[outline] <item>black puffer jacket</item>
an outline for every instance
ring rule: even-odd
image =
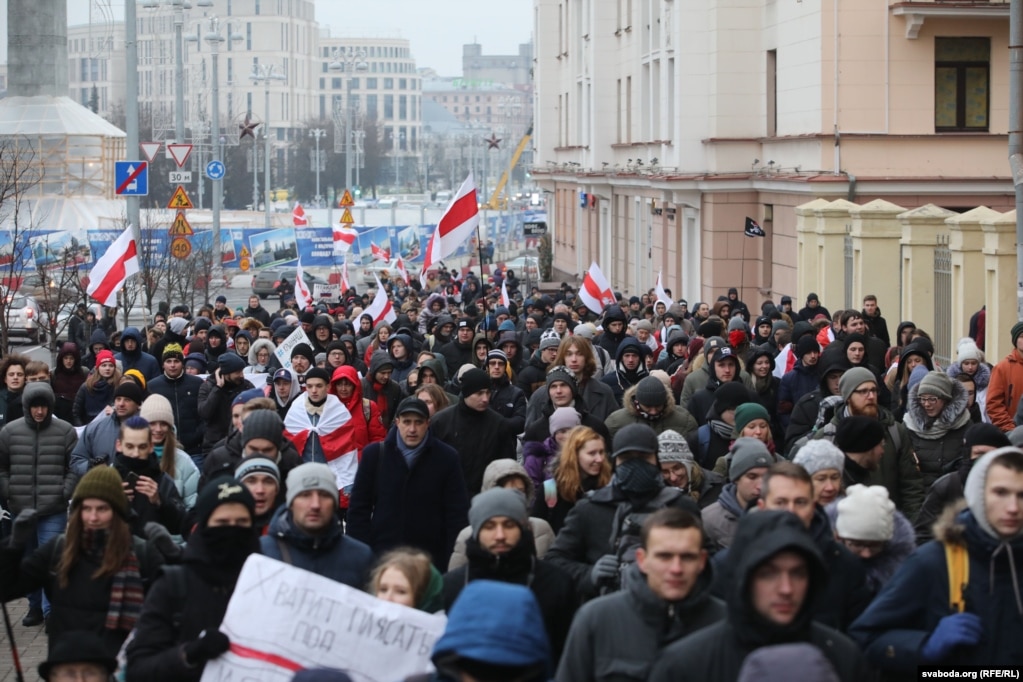
[[[434,436],[458,451],[469,499],[481,491],[485,469],[492,461],[503,458],[515,459],[517,425],[489,408],[481,412],[466,406],[463,399],[436,414],[429,424]]]
[[[55,397],[49,385],[41,381],[27,384],[22,396],[24,409],[28,415],[9,424],[0,431],[0,499],[6,500],[14,514],[26,509],[35,509],[42,516],[64,512],[78,479],[69,469],[70,456],[78,440],[75,429],[68,423],[53,417]],[[45,399],[50,411],[43,423],[34,422],[29,410],[32,400]]]
[[[198,400],[198,414],[205,425],[201,448],[204,455],[209,453],[215,445],[227,435],[231,425],[231,403],[237,395],[246,390],[253,388],[253,384],[245,378],[241,383],[232,385],[226,382],[223,387],[218,387],[215,374],[211,373],[199,389]]]
[[[190,455],[198,454],[201,450],[204,430],[202,420],[199,415],[199,394],[204,382],[200,377],[183,372],[179,377],[172,379],[164,373],[152,380],[148,385],[149,394],[160,394],[169,401],[174,415],[177,438],[182,449]]]

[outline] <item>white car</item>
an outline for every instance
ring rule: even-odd
[[[519,280],[525,280],[528,274],[529,279],[535,282],[539,280],[539,262],[537,257],[531,256],[521,256],[504,262],[504,266],[509,270],[513,271]]]

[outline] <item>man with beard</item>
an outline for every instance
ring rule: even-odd
[[[197,682],[202,676],[205,664],[226,652],[231,644],[228,636],[219,629],[243,565],[248,556],[259,551],[258,539],[253,528],[254,500],[246,487],[235,478],[223,477],[212,482],[200,493],[196,507],[198,523],[196,531],[190,535],[180,566],[164,567],[162,578],[154,583],[146,598],[133,639],[127,648],[127,679],[160,682]]]
[[[877,467],[868,477],[868,481],[854,481],[871,485],[884,485],[889,491],[891,499],[907,518],[914,519],[924,499],[924,484],[912,448],[912,443],[906,428],[895,420],[891,413],[877,404],[878,379],[866,368],[852,368],[842,376],[839,386],[845,404],[837,410],[831,424],[833,428],[820,429],[815,437],[827,437],[833,435],[837,446],[845,452],[849,451],[838,442],[838,429],[842,427],[842,422],[851,417],[866,417],[877,421],[883,430],[883,453]]]
[[[204,421],[206,425],[201,448],[204,456],[210,452],[214,446],[227,436],[231,425],[231,405],[235,397],[242,392],[253,388],[253,384],[244,378],[245,361],[239,356],[233,353],[225,353],[219,357],[217,369],[210,375],[199,389],[198,404],[199,415]]]
[[[469,520],[472,533],[466,544],[467,564],[444,574],[444,609],[449,612],[465,585],[475,580],[490,580],[526,585],[535,596],[540,606],[554,661],[559,660],[577,605],[573,581],[564,571],[548,562],[537,560],[525,496],[516,490],[494,487],[473,497],[469,513]]]
[[[615,466],[615,474],[610,484],[579,500],[569,513],[561,530],[544,559],[561,567],[572,576],[580,595],[587,599],[596,596],[603,590],[612,591],[619,589],[623,564],[631,563],[631,554],[638,546],[638,536],[634,545],[630,543],[630,531],[639,532],[627,519],[645,516],[663,508],[676,507],[700,514],[696,503],[679,489],[665,487],[658,459],[659,446],[656,434],[645,424],[633,424],[622,428],[614,438],[612,456]],[[621,527],[614,527],[617,519]]]
[[[198,396],[204,381],[199,377],[185,373],[183,347],[176,343],[171,343],[164,346],[162,358],[163,364],[163,373],[148,384],[150,394],[160,395],[167,399],[171,406],[177,428],[176,435],[183,450],[191,455],[200,453],[203,433],[202,424],[198,409]]]

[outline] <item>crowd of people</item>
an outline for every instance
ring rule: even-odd
[[[0,363],[0,501],[13,517],[0,552],[0,600],[30,599],[24,626],[46,626],[52,651],[40,674],[92,670],[84,679],[194,680],[232,644],[219,628],[245,559],[258,553],[410,608],[448,614],[447,630],[433,650],[434,680],[789,680],[795,665],[805,681],[915,678],[918,665],[1022,665],[1023,466],[1023,322],[1008,330],[1014,349],[992,366],[984,356],[983,316],[942,367],[928,332],[905,320],[890,330],[873,295],[859,309],[831,311],[811,292],[798,312],[787,295],[752,312],[733,288],[715,301],[658,300],[653,292],[619,299],[595,314],[566,283],[553,293],[521,292],[514,273],[497,273],[498,280],[446,274],[429,290],[385,284],[397,317],[388,323],[364,313],[370,298],[355,292],[299,311],[289,286],[271,311],[256,296],[234,311],[223,297],[195,312],[181,305],[161,310],[148,328],[117,329],[80,306],[53,367],[10,353]],[[502,283],[514,300],[500,304]]]

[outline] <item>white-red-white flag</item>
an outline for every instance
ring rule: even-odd
[[[398,275],[402,278],[407,286],[410,282],[410,278],[402,258],[401,259],[400,255],[396,262],[395,267]]]
[[[303,208],[299,202],[296,202],[292,215],[293,223],[294,226],[307,226],[309,223]]]
[[[670,307],[672,305],[672,301],[663,286],[662,273],[659,271],[655,287],[655,294],[658,301],[664,302],[666,306]]]
[[[472,236],[479,224],[479,212],[476,188],[472,174],[470,173],[445,211],[429,240],[425,255],[423,268],[425,270],[447,257]]]
[[[600,314],[607,305],[614,303],[615,299],[610,285],[596,262],[593,262],[584,277],[582,285],[579,291],[579,296],[590,311]]]
[[[313,297],[304,278],[304,274],[300,257],[297,266],[294,287],[296,302],[300,311],[311,305]]]
[[[350,285],[348,273],[348,268],[347,257],[343,263],[341,273],[341,280],[342,294],[344,294],[351,288]]]
[[[132,226],[128,225],[124,231],[107,249],[90,272],[87,293],[100,303],[108,307],[117,306],[117,294],[131,275],[140,271],[136,243],[133,234]]]
[[[335,254],[345,253],[349,251],[357,238],[357,230],[344,226],[332,226],[333,240],[333,250]]]
[[[501,291],[501,302],[503,306],[508,307],[510,306],[510,298],[508,294],[507,287],[507,280],[502,280]]]
[[[378,276],[374,275],[376,281],[377,289],[375,296],[369,307],[364,310],[364,314],[370,315],[373,319],[373,325],[374,327],[383,320],[391,324],[396,318],[392,303],[388,297],[387,293]]]
[[[390,261],[390,252],[389,248],[385,248],[371,242],[371,249],[372,257],[376,260],[380,260],[386,263]]]

